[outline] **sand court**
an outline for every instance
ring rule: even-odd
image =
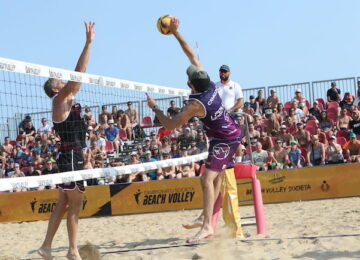
[[[265,211],[268,235],[256,235],[256,226],[245,226],[244,231],[249,237],[236,240],[227,238],[221,217],[215,239],[199,245],[189,245],[185,243],[186,239],[194,235],[197,230],[186,230],[181,227],[181,223],[185,223],[199,215],[200,210],[191,210],[171,212],[81,219],[79,231],[79,244],[83,246],[88,241],[97,247],[101,254],[101,259],[264,259],[360,259],[360,197],[294,202],[265,205]],[[12,223],[1,223],[0,247],[2,256],[15,257],[12,259],[40,259],[35,250],[40,246],[47,227],[47,221],[38,221],[34,222]],[[54,239],[53,252],[55,259],[64,259],[67,252],[67,237],[65,221],[63,221]],[[254,216],[253,206],[241,206],[240,210],[243,217]]]

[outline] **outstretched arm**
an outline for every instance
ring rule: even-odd
[[[178,41],[183,50],[185,54],[188,58],[191,64],[192,64],[198,68],[199,70],[203,70],[203,68],[200,62],[196,56],[190,45],[188,44],[184,38],[180,33],[178,30],[179,24],[180,24],[180,20],[178,18],[174,17],[173,17],[170,24],[169,28],[171,32]]]
[[[81,72],[85,72],[86,70],[90,55],[90,50],[91,44],[95,36],[95,33],[94,28],[95,24],[94,22],[90,22],[88,23],[84,22],[86,30],[86,42],[83,50],[80,56],[74,71]],[[59,93],[59,97],[61,100],[61,96],[64,100],[65,99],[69,96],[75,96],[75,94],[79,91],[81,83],[73,81],[69,81]]]

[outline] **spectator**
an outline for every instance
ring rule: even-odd
[[[293,140],[291,140],[290,143],[290,150],[288,154],[289,159],[290,163],[290,168],[302,168],[301,161],[301,150],[298,148],[297,143],[298,145],[297,141]]]
[[[325,164],[325,146],[320,141],[319,143],[319,138],[317,135],[313,135],[311,138],[311,142],[307,148],[307,158],[308,166],[312,167],[313,166],[322,165],[320,164]]]
[[[250,102],[250,106],[253,110],[255,112],[259,112],[259,103],[256,101],[254,96],[252,95],[251,94],[249,98]]]
[[[1,153],[6,153],[6,155],[11,156],[13,153],[14,148],[12,144],[10,143],[11,141],[10,137],[5,137],[4,139],[4,143],[1,147]]]
[[[182,106],[181,111],[183,111],[184,107],[188,104],[189,100],[189,96],[188,98],[187,96],[183,98],[183,108]]]
[[[25,125],[24,132],[25,130],[25,143],[28,144],[29,142],[33,142],[35,138],[36,132],[35,127],[33,125],[32,121],[30,120],[26,122]]]
[[[135,173],[127,174],[124,176],[127,183],[130,183],[134,181],[147,181],[148,179],[145,173],[143,172],[137,172]],[[128,164],[130,165],[143,163],[139,160],[138,154],[136,152],[132,152],[130,155],[130,161]],[[149,150],[148,152],[151,154],[151,153]]]
[[[296,110],[294,107],[290,108],[289,113],[288,119],[289,118],[291,119],[287,121],[292,124],[295,125],[298,123],[302,122],[301,118],[295,113]]]
[[[161,156],[159,148],[157,145],[154,145],[152,148],[151,153],[152,151],[152,156],[150,156],[154,159],[156,159],[156,161],[161,160]]]
[[[117,126],[120,131],[124,131],[128,140],[131,140],[132,134],[132,127],[130,119],[128,115],[122,110],[118,110],[117,113]]]
[[[180,157],[178,144],[176,142],[172,142],[171,145],[171,158],[178,158]]]
[[[146,151],[151,149],[151,147],[150,138],[148,137],[145,138],[145,143],[143,147],[143,150]]]
[[[277,112],[276,107],[275,107],[271,109],[266,109],[266,111],[271,110],[269,111],[271,111],[270,115],[269,112],[266,112],[267,114],[268,122],[267,127],[266,129],[269,136],[272,135],[274,136],[277,135],[280,129],[281,122],[279,122],[279,120],[281,121],[281,116],[277,114]]]
[[[24,171],[23,173],[20,169],[20,166],[17,162],[16,164],[15,162],[13,171],[9,171],[7,174],[8,177],[25,177]]]
[[[91,142],[91,146],[89,150],[90,150],[91,155],[91,159],[93,162],[93,167],[95,167],[95,165],[102,167],[103,165],[103,160],[106,156],[105,150],[102,150],[98,145],[98,140],[92,140]]]
[[[267,162],[268,156],[268,152],[262,149],[262,146],[260,142],[257,142],[256,145],[256,149],[253,153],[252,151],[252,156],[254,163],[261,172],[261,170],[265,171],[268,169]]]
[[[50,133],[52,131],[51,126],[47,124],[47,119],[45,118],[43,118],[41,119],[42,127],[39,128],[37,132],[41,135]]]
[[[136,110],[132,107],[132,102],[130,101],[128,102],[127,103],[128,108],[129,109],[125,110],[125,114],[127,114],[130,120],[130,121],[132,128],[136,127],[138,124],[139,123],[138,118],[138,114]]]
[[[231,113],[233,112],[237,112],[243,105],[243,94],[241,86],[237,83],[229,79],[231,74],[230,69],[228,65],[222,65],[219,70],[219,73],[220,81],[216,83],[216,88],[218,88],[218,93],[222,100],[222,103],[226,110]]]
[[[343,145],[343,149],[345,150],[346,157],[348,158],[348,162],[360,162],[360,141],[358,140],[356,140],[356,134],[352,133],[350,135],[350,140]]]
[[[254,115],[254,120],[253,125],[254,123],[254,129],[260,132],[266,129],[263,129],[263,123],[262,118],[258,112],[255,112]]]
[[[349,129],[351,129],[356,135],[360,135],[360,118],[359,111],[353,111],[352,114],[352,119],[349,123]]]
[[[89,148],[91,145],[91,140],[95,139],[95,136],[93,132],[93,128],[92,126],[88,126],[85,140],[86,146],[87,147]]]
[[[204,132],[202,130],[198,130],[196,138],[196,145],[198,149],[199,149],[201,153],[204,152],[206,152],[208,150],[206,138]]]
[[[360,106],[360,81],[358,81],[357,84],[357,89],[355,97],[354,103],[356,106]]]
[[[188,155],[195,155],[200,153],[200,149],[196,146],[197,143],[195,139],[193,139],[190,144],[190,147],[188,149]]]
[[[263,110],[266,106],[266,100],[263,95],[263,91],[262,90],[258,90],[258,95],[255,99],[255,101],[258,103],[259,107],[259,111],[257,112],[262,112]]]
[[[284,121],[288,115],[288,114],[285,109],[283,104],[282,103],[278,103],[277,107],[277,111],[278,113],[281,117],[282,121]]]
[[[145,176],[147,176],[147,180],[156,180],[157,178],[158,173],[157,170],[151,170],[147,172],[144,172],[142,175],[142,177],[145,182]],[[142,163],[154,162],[159,161],[154,158],[152,158],[152,154],[149,150],[145,152],[145,157],[146,158],[142,159]]]
[[[250,116],[250,120],[248,121],[252,122],[253,120],[252,115],[253,117],[254,111],[254,109],[252,108],[250,103],[248,102],[246,102],[244,103],[243,112]]]
[[[189,162],[191,163],[179,165],[178,168],[177,175],[176,177],[178,178],[195,177],[195,166],[194,162]],[[186,147],[182,147],[181,150],[181,157],[187,157],[188,155],[188,150]]]
[[[95,142],[95,146],[99,148],[102,153],[105,153],[106,140],[102,137],[100,131],[96,131],[95,133],[95,137],[94,139],[96,143]],[[92,145],[90,146],[93,146],[93,142]]]
[[[281,125],[279,134],[277,136],[278,139],[282,140],[283,143],[288,147],[289,147],[291,143],[294,139],[293,135],[292,135],[288,133],[287,134],[287,129],[286,125]]]
[[[282,141],[281,139],[277,139],[275,143],[273,148],[270,153],[270,158],[272,159],[271,168],[274,169],[284,169],[289,168],[289,163],[290,163],[287,150],[282,147]]]
[[[41,175],[41,171],[36,169],[35,168],[33,164],[30,164],[27,172],[25,175],[28,176],[39,176]]]
[[[107,129],[109,127],[108,122],[110,120],[108,116],[105,114],[101,116],[102,118],[102,123],[100,123],[97,130],[101,131],[101,133],[104,133],[105,129]]]
[[[95,122],[95,119],[91,112],[90,107],[86,106],[85,108],[84,119],[87,121],[91,121]]]
[[[261,144],[262,145],[262,149],[267,150],[269,150],[273,148],[273,144],[272,139],[270,136],[268,136],[266,131],[262,131],[260,134],[260,138],[258,140]]]
[[[161,153],[170,153],[171,149],[170,143],[168,138],[166,137],[165,137],[161,139],[161,144],[162,142],[161,149]]]
[[[40,152],[38,152],[34,151],[33,154],[32,164],[34,165],[36,169],[41,170],[45,162],[44,158],[42,158]]]
[[[119,153],[119,150],[121,145],[121,141],[119,139],[119,130],[118,128],[114,126],[114,120],[112,119],[111,118],[108,122],[109,126],[106,130],[105,128],[105,136],[107,140],[108,141],[112,142],[115,149],[116,155],[120,154]]]
[[[203,129],[203,125],[201,124],[199,119],[198,117],[194,117],[193,120],[194,130],[195,128],[197,132],[199,129]]]
[[[304,98],[302,94],[302,90],[300,89],[296,89],[295,91],[295,95],[294,100],[298,101],[296,102],[298,103],[303,102],[301,103],[306,103],[306,98]]]
[[[99,114],[99,124],[103,125],[107,123],[108,120],[112,119],[112,115],[107,110],[107,108],[104,104],[102,107],[102,112],[103,113]]]
[[[344,95],[343,99],[340,103],[339,106],[342,108],[346,108],[344,109],[350,110],[351,108],[354,104],[354,99],[352,95],[348,92],[347,91]]]
[[[327,135],[323,132],[321,130],[318,126],[316,129],[316,135],[318,135],[319,139],[319,141],[325,145],[326,148],[328,144]]]
[[[340,114],[337,119],[336,125],[337,129],[342,130],[343,130],[347,131],[349,128],[349,123],[351,119],[351,117],[347,115],[347,110],[346,108],[342,108],[340,112]]]
[[[170,106],[167,110],[167,116],[172,117],[176,116],[180,111],[180,108],[175,106],[177,105],[176,104],[174,100],[171,100],[170,102]]]
[[[117,120],[117,112],[118,110],[116,105],[113,105],[112,108],[111,117],[114,121],[114,122],[116,125],[118,121]]]
[[[49,160],[47,161],[46,162],[45,167],[42,171],[42,173],[41,175],[55,174],[60,172],[59,171],[58,169],[53,167],[53,162]],[[46,186],[46,189],[55,189],[56,187],[57,186],[53,184],[49,186]]]
[[[176,167],[173,165],[170,166],[161,168],[159,168],[158,173],[158,180],[167,179],[172,179],[176,178]],[[169,153],[164,153],[162,154],[163,160],[171,159]]]
[[[267,103],[266,101],[267,107],[272,108],[277,107],[278,103],[280,103],[279,97],[277,96],[276,95],[276,91],[273,89],[270,90],[270,95],[267,99]]]
[[[319,107],[318,101],[314,101],[313,103],[313,107],[311,108],[310,108],[309,112],[310,116],[313,116],[309,119],[315,119],[319,121],[321,120],[321,111]]]
[[[328,164],[335,164],[344,163],[344,157],[343,159],[342,149],[340,145],[336,143],[336,136],[331,136],[330,138],[328,148],[327,146],[326,150],[328,157]]]
[[[295,110],[295,114],[301,119],[302,119],[306,116],[305,115],[302,109],[300,108],[299,107],[300,102],[299,104],[296,100],[292,102],[292,105]]]
[[[331,88],[329,90],[328,88],[327,94],[327,98],[328,102],[333,102],[331,101],[340,102],[340,97],[341,91],[336,86],[336,82],[332,82],[331,84]]]
[[[303,123],[300,122],[296,124],[297,131],[294,133],[294,137],[297,141],[300,146],[303,147],[308,147],[310,143],[311,139],[310,132],[304,129],[304,127]]]
[[[191,134],[191,129],[187,127],[184,130],[184,134],[180,135],[178,138],[178,143],[180,147],[180,148],[185,147],[189,147],[191,142],[194,138]]]
[[[150,143],[151,149],[155,146],[161,146],[162,144],[158,137],[157,136],[155,131],[151,131],[150,134]]]
[[[136,148],[136,150],[138,158],[142,158],[140,157],[144,156],[144,152],[143,148],[141,144],[138,144]],[[148,150],[150,148],[149,146]]]
[[[249,124],[248,122],[248,130],[249,130],[248,134],[250,138],[252,138],[250,137],[257,138],[257,140],[260,136],[260,132],[256,130],[255,129],[254,125],[251,121]],[[246,141],[246,136],[244,136],[244,140]]]
[[[25,132],[25,128],[27,127],[27,124],[30,120],[31,122],[31,117],[30,115],[26,115],[25,117],[20,123],[18,128],[19,132]]]
[[[322,111],[321,114],[321,119],[319,121],[319,126],[323,132],[329,132],[331,135],[332,131],[331,131],[333,128],[333,123],[331,119],[329,117],[328,119],[327,111]]]

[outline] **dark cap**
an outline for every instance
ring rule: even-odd
[[[335,86],[336,84],[336,82],[331,82],[331,86]]]
[[[132,105],[132,103],[133,102],[129,101],[128,100],[127,105]]]
[[[207,73],[207,72],[200,70],[195,66],[194,65],[190,65],[187,69],[188,70],[186,72],[188,76],[190,81],[197,80],[204,80],[209,79],[209,83],[210,81],[209,77]]]
[[[250,95],[249,99],[254,99],[254,96],[252,95]]]
[[[31,117],[32,116],[29,115],[25,116],[25,120],[31,121]]]
[[[219,71],[223,70],[227,72],[230,72],[230,69],[228,65],[222,65],[219,70]]]
[[[104,105],[103,104],[102,109],[106,109],[106,105]]]

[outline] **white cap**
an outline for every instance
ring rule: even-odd
[[[92,126],[88,126],[87,130],[93,130],[93,127]]]
[[[148,150],[144,153],[147,154],[151,154],[151,152],[152,151]]]
[[[300,92],[298,93],[302,93],[302,90],[301,89],[297,89],[296,88],[295,93]]]
[[[113,124],[114,122],[114,120],[113,119],[109,119],[108,122],[109,124]]]
[[[137,155],[137,152],[136,151],[132,151],[130,155]]]

